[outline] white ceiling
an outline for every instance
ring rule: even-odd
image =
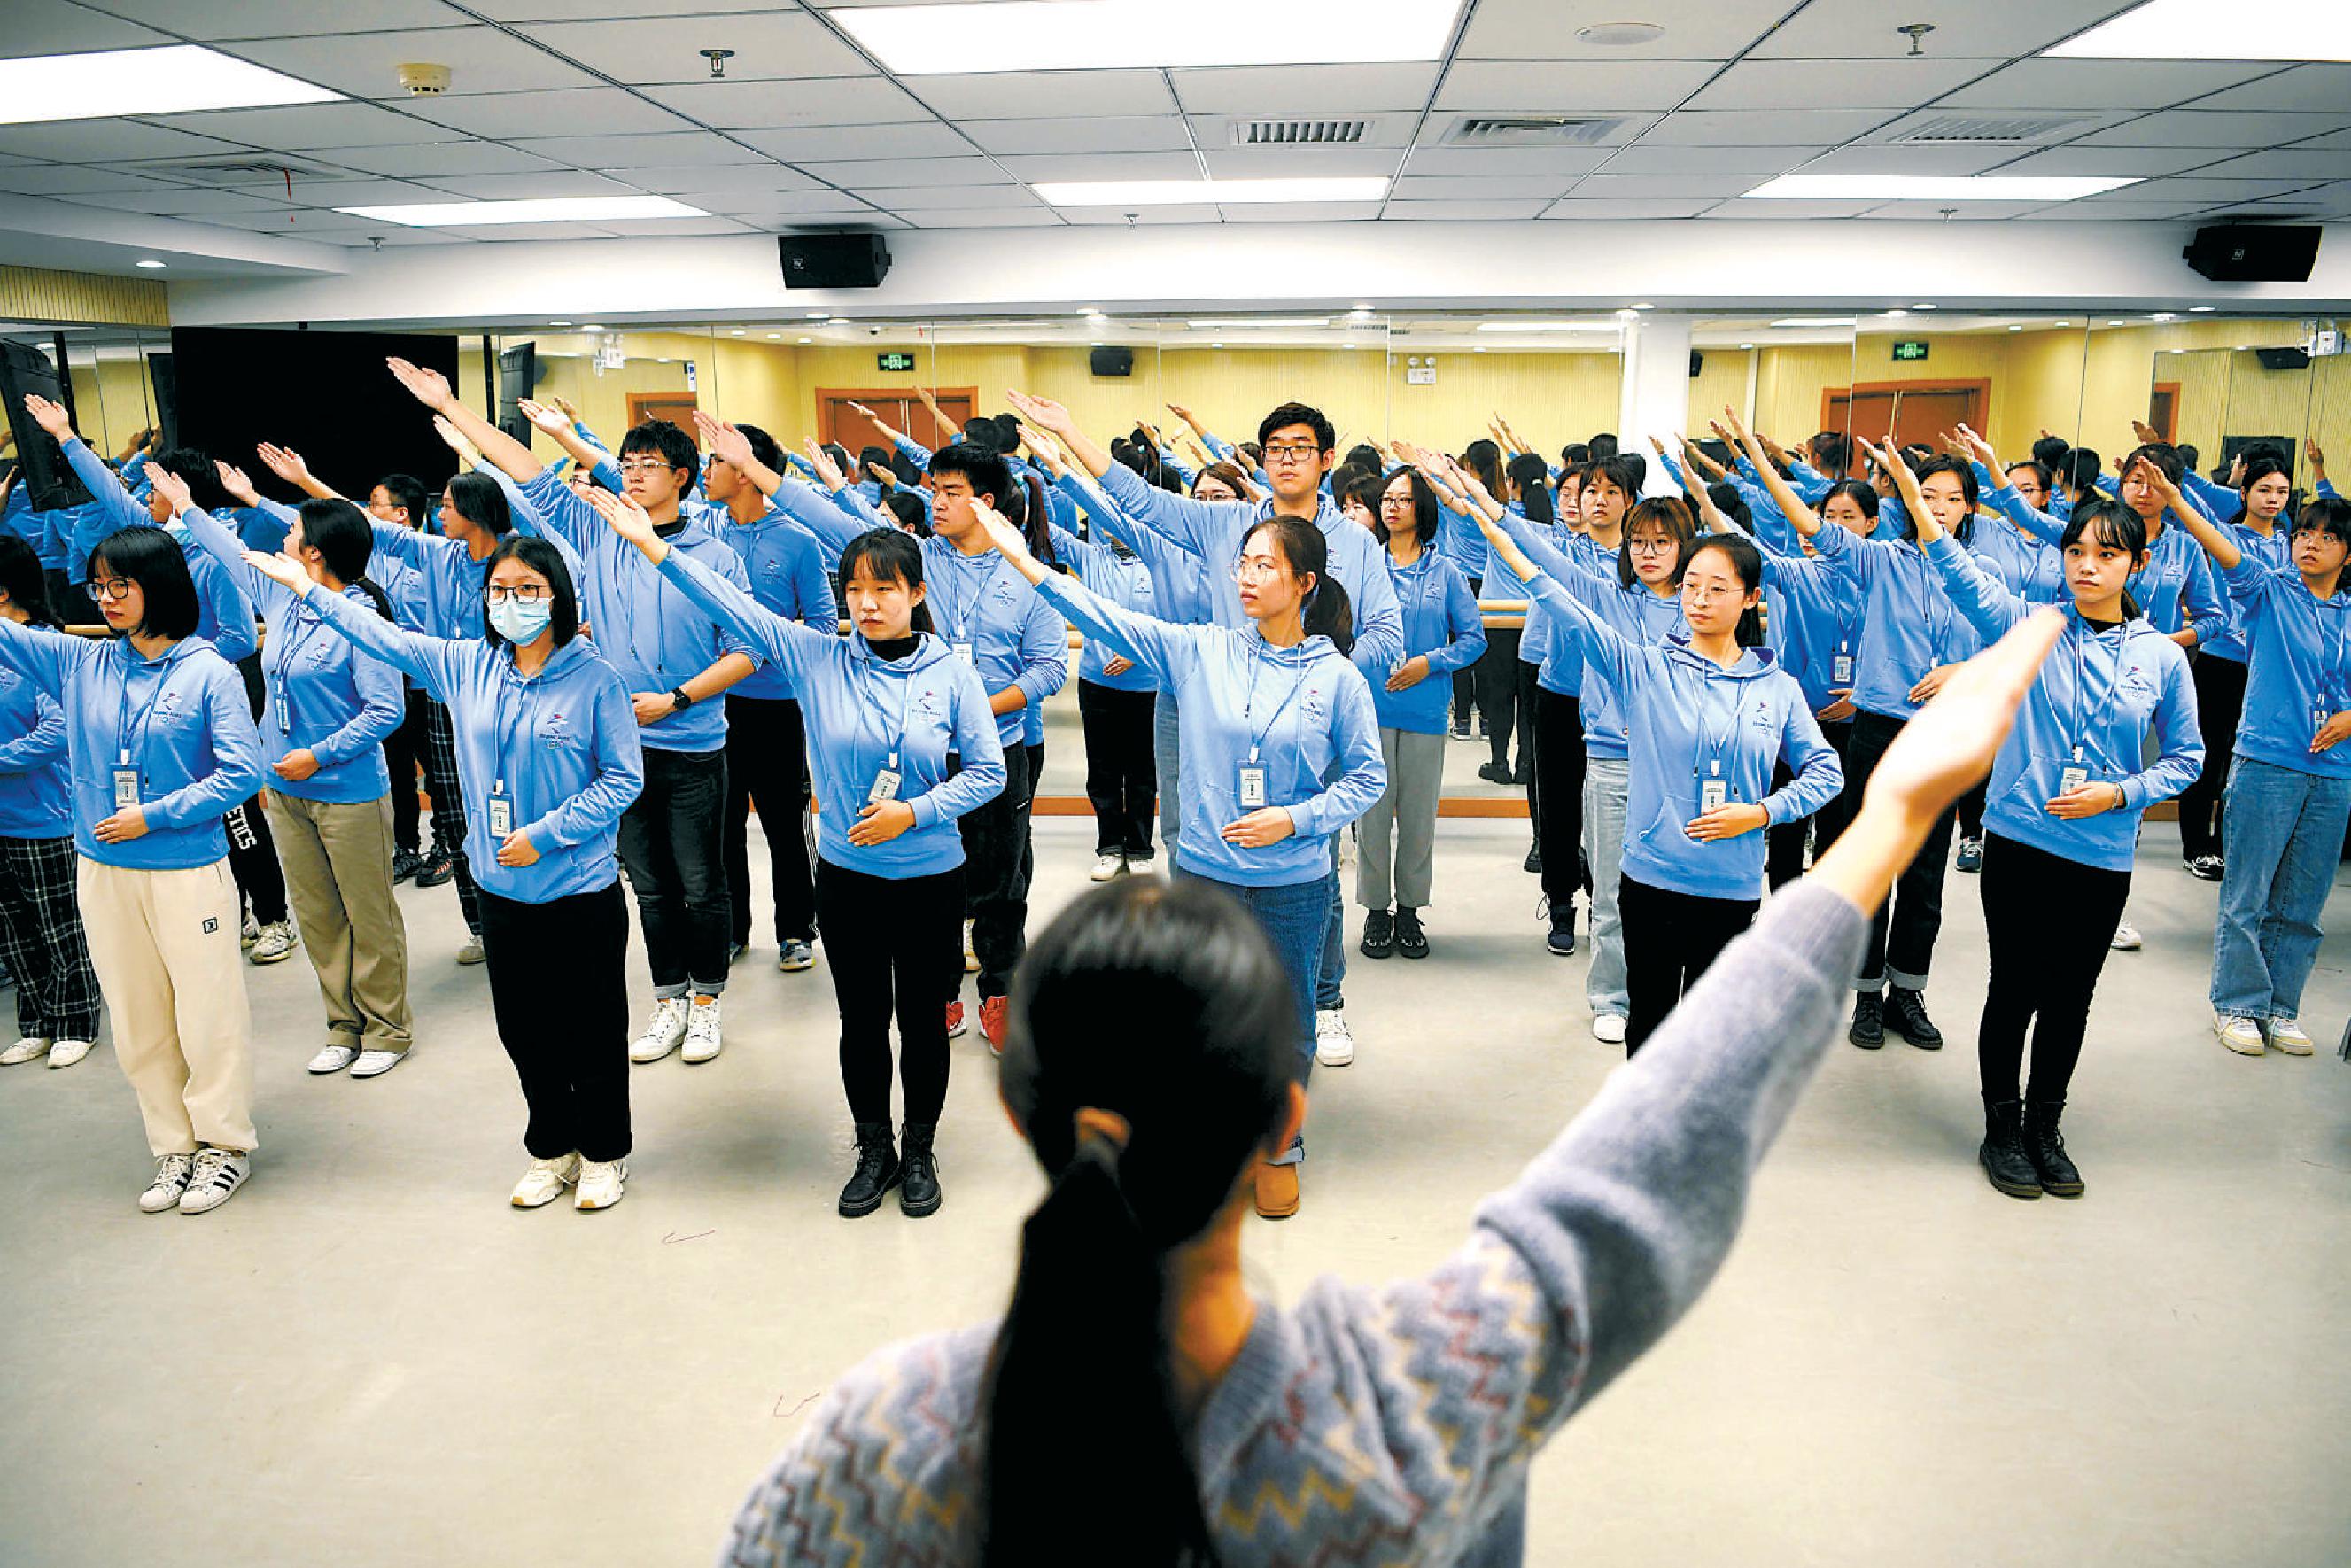
[[[2143,182],[2086,203],[1957,205],[1958,220],[2063,216],[2165,221],[2229,214],[2351,219],[2351,65],[2048,60],[2037,52],[2131,5],[2125,0],[1468,0],[1443,62],[891,77],[829,15],[855,0],[715,10],[737,0],[357,0],[312,8],[273,0],[8,0],[0,57],[197,42],[353,96],[354,102],[0,127],[0,193],[343,246],[863,227],[998,227],[1128,222],[1123,212],[1048,207],[1030,183],[1075,179],[1378,173],[1398,176],[1385,203],[1146,209],[1145,223],[1656,218],[1945,218],[1935,203],[1740,202],[1740,193],[1779,172],[2135,174]],[[420,231],[333,214],[334,205],[638,193],[667,194],[716,214],[692,224],[565,224]],[[1595,146],[1494,149],[1446,144],[1465,116],[1571,112],[1621,120]],[[1367,119],[1363,143],[1343,148],[1233,148],[1231,120],[1307,116]],[[2064,120],[2023,141],[1906,145],[1895,139],[1926,119],[1960,113]],[[225,186],[195,177],[185,164],[267,153],[304,172]],[[1595,19],[1655,21],[1665,36],[1632,49],[1585,46],[1574,31]],[[411,59],[447,64],[455,75],[446,97],[407,96],[393,69]],[[1916,59],[1897,23],[1934,23]],[[736,50],[716,82],[698,49]]]

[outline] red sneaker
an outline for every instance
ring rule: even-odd
[[[1008,998],[1001,996],[982,998],[980,1009],[981,1031],[993,1054],[1000,1057],[1008,1023]]]
[[[946,1033],[950,1040],[962,1036],[967,1028],[964,1007],[959,999],[946,1004]]]

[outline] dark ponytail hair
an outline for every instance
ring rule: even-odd
[[[891,528],[874,528],[855,537],[844,547],[838,567],[838,580],[844,595],[851,579],[862,564],[876,580],[894,580],[904,583],[910,592],[924,586],[922,547],[908,534]],[[914,605],[910,619],[911,631],[927,633],[935,632],[926,601]]]
[[[366,575],[373,547],[371,523],[355,504],[341,497],[307,499],[298,507],[304,546],[319,549],[325,567],[339,581],[361,588],[380,615],[388,620],[393,619],[390,601],[382,590]]]
[[[2147,522],[2135,511],[2118,500],[2097,495],[2077,502],[2058,543],[2061,554],[2088,532],[2098,544],[2123,550],[2143,567],[2147,552]],[[2125,621],[2139,619],[2144,612],[2126,588],[2120,598]]]
[[[1743,589],[1752,594],[1763,587],[1764,570],[1761,549],[1744,534],[1732,535],[1708,533],[1685,543],[1674,578],[1677,590],[1691,563],[1699,554],[1711,549],[1724,555]],[[1761,601],[1743,609],[1735,629],[1735,642],[1741,650],[1763,645],[1767,640]]]
[[[1351,600],[1343,588],[1329,574],[1327,539],[1317,525],[1295,517],[1270,517],[1256,523],[1242,538],[1242,549],[1259,531],[1271,530],[1294,578],[1315,577],[1316,584],[1301,608],[1304,634],[1326,636],[1342,655],[1351,655],[1354,643]]]
[[[45,574],[37,553],[24,539],[12,534],[0,534],[0,591],[5,591],[10,601],[27,613],[34,623],[54,630],[62,630],[62,622],[48,602]]]
[[[503,488],[486,474],[471,472],[455,475],[447,484],[450,507],[467,522],[488,532],[493,538],[502,539],[513,530],[511,510]],[[415,526],[422,527],[423,519],[420,514],[412,514]]]
[[[1505,471],[1499,444],[1492,440],[1481,439],[1468,444],[1461,455],[1461,463],[1470,470],[1499,504],[1508,498],[1504,480]]]
[[[1526,453],[1512,458],[1507,465],[1506,474],[1529,520],[1540,527],[1547,527],[1555,521],[1556,515],[1551,492],[1549,466],[1538,454]]]
[[[1117,1499],[1119,1563],[1207,1568],[1217,1561],[1201,1500],[1186,1417],[1174,1385],[1167,1320],[1169,1254],[1206,1231],[1232,1201],[1243,1174],[1282,1135],[1291,1103],[1297,1020],[1271,943],[1238,902],[1207,883],[1134,877],[1093,890],[1074,902],[1032,943],[1013,980],[999,1091],[1052,1186],[1025,1224],[1019,1275],[986,1372],[977,1528],[980,1563],[996,1568],[1087,1560],[1101,1544],[1073,1498]],[[1125,1121],[1125,1143],[1079,1131],[1078,1113],[1092,1108]],[[1119,1050],[1101,1050],[1100,1019],[1113,1012],[1127,1020]],[[1071,1411],[1102,1411],[1081,1442],[1069,1441]]]

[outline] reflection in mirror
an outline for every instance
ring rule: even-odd
[[[2231,318],[2198,315],[2138,329],[2149,350],[2147,423],[2158,436],[2177,445],[2191,468],[2220,486],[2231,486],[2238,456],[2257,443],[2283,455],[2297,495],[2305,499],[2314,486],[2306,448],[2312,439],[2320,441],[2324,380],[2340,356],[2314,352],[2325,347],[2319,329],[2330,323],[2276,318]]]

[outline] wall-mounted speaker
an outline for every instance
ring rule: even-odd
[[[2307,282],[2314,267],[2322,232],[2318,225],[2253,224],[2209,225],[2199,229],[2192,244],[2182,252],[2190,266],[2203,277],[2215,281]]]
[[[2255,350],[2258,360],[2266,371],[2284,371],[2306,369],[2311,361],[2311,355],[2304,349],[2297,347],[2267,347]]]
[[[1132,349],[1121,347],[1096,347],[1092,350],[1090,363],[1092,374],[1096,377],[1127,377],[1132,375],[1134,357]]]
[[[1699,378],[1702,372],[1703,360],[1702,351],[1694,349],[1689,352],[1688,371],[1689,378],[1694,380]]]
[[[780,235],[778,241],[787,288],[872,288],[881,285],[892,265],[884,236],[877,232]]]

